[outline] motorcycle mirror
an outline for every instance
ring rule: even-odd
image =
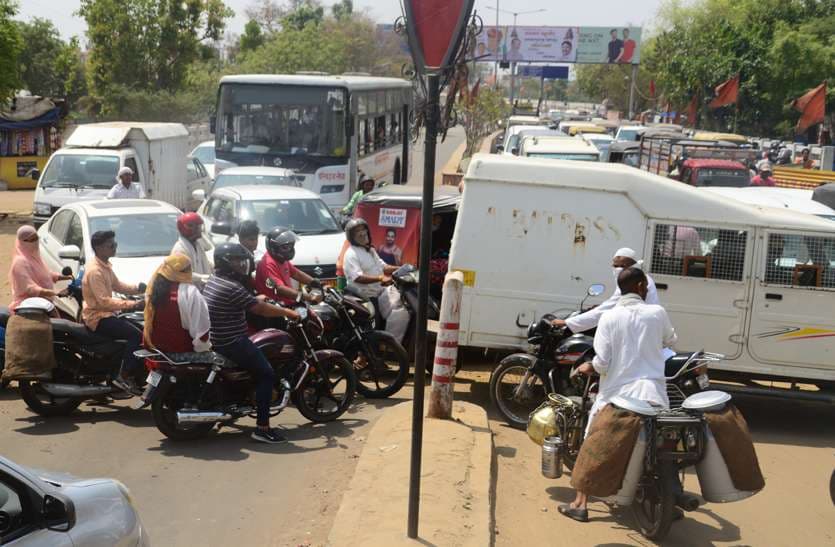
[[[68,266],[66,266],[61,270],[61,274],[65,276],[71,276],[73,273],[72,269]]]
[[[594,284],[589,287],[587,292],[588,296],[595,297],[600,295],[604,293],[606,289],[605,285],[601,284]]]

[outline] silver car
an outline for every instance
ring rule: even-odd
[[[111,479],[78,479],[63,475],[30,470],[0,456],[0,544],[18,546],[80,547],[107,546],[149,546],[148,537],[126,487],[118,481]]]

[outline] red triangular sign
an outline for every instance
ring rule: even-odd
[[[437,68],[445,66],[452,61],[451,57],[457,47],[463,27],[468,19],[472,6],[473,0],[407,0],[407,24],[410,28],[410,42],[416,40],[417,44],[410,44],[411,48],[418,47],[423,59],[423,64],[427,67]]]

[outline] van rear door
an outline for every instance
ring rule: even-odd
[[[651,223],[652,234],[649,271],[656,284],[661,305],[667,310],[678,335],[677,348],[683,351],[703,350],[723,354],[730,360],[742,355],[744,329],[749,293],[749,280],[753,259],[753,231],[747,228],[708,226],[663,221]]]
[[[748,344],[752,357],[760,363],[780,365],[798,365],[830,372],[835,370],[835,261],[835,237],[820,234],[770,231],[765,234],[764,248],[758,261],[758,274],[755,286]]]

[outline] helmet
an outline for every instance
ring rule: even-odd
[[[219,273],[236,276],[241,274],[232,266],[232,261],[237,260],[246,260],[248,261],[252,259],[252,254],[244,247],[238,243],[226,242],[216,246],[213,255],[215,268]]]
[[[266,235],[266,247],[271,256],[284,262],[292,260],[295,254],[294,245],[299,239],[297,235],[291,230],[285,227],[275,227]]]
[[[177,229],[180,234],[187,239],[194,239],[200,235],[202,224],[203,226],[203,219],[196,213],[190,212],[182,215],[177,219]]]
[[[362,225],[369,231],[369,245],[370,243],[370,231],[368,223],[362,218],[353,218],[346,224],[344,229],[346,238],[350,244],[354,245],[357,243],[354,241],[353,232]]]
[[[49,314],[54,310],[55,306],[50,300],[40,297],[30,297],[23,300],[16,308],[16,313],[39,312]]]

